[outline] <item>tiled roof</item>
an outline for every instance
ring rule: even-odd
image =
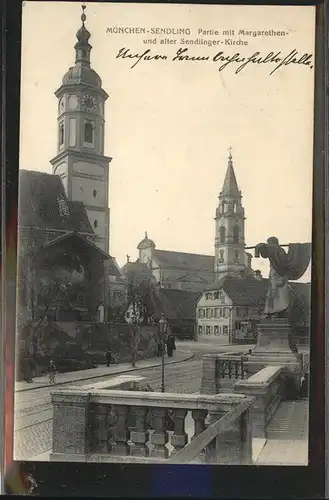
[[[54,229],[66,231],[71,230],[93,234],[93,230],[90,224],[83,204],[79,202],[68,202],[63,185],[59,176],[36,171],[20,170],[19,177],[19,225],[22,227],[32,227],[48,229]],[[61,214],[58,199],[63,199],[69,209],[67,215]]]
[[[154,256],[159,265],[164,267],[168,267],[182,269],[199,271],[208,272],[212,273],[214,269],[214,256],[171,251],[160,250],[154,249]]]
[[[233,301],[234,305],[241,306],[255,306],[263,307],[265,304],[265,300],[268,284],[268,279],[264,278],[260,279],[256,279],[252,277],[244,277],[226,276],[207,288],[208,291],[223,288],[226,293]],[[301,294],[309,303],[311,290],[310,283],[290,282],[290,285],[294,291]]]
[[[201,293],[180,290],[168,289],[156,289],[151,296],[151,306],[155,315],[160,317],[162,312],[167,319],[195,319],[196,313],[196,306]]]

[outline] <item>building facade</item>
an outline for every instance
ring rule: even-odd
[[[108,202],[109,180],[109,164],[112,159],[104,154],[105,104],[109,96],[102,87],[102,81],[98,74],[91,68],[90,59],[92,47],[89,43],[90,34],[85,26],[86,17],[84,11],[81,17],[82,25],[76,34],[77,40],[75,47],[75,65],[69,69],[62,79],[62,84],[55,93],[58,100],[58,126],[57,149],[56,155],[51,161],[53,173],[61,177],[69,201],[78,201],[83,203],[91,226],[95,234],[95,244],[101,249],[108,253],[109,249],[109,211]]]
[[[268,283],[268,279],[263,279],[258,271],[254,277],[250,275],[240,276],[227,275],[206,289],[199,298],[196,308],[196,331],[199,339],[210,336],[220,339],[225,337],[229,343],[249,342],[254,343],[257,338],[257,325],[263,316]],[[294,335],[307,342],[309,336],[310,298],[311,287],[309,283],[290,282],[291,305],[288,312],[289,320]]]

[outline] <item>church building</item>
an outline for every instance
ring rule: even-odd
[[[91,45],[89,44],[90,34],[85,26],[86,17],[83,6],[82,24],[76,35],[75,54],[75,65],[66,72],[59,88],[55,93],[58,100],[58,116],[57,153],[51,161],[52,174],[21,169],[19,183],[19,263],[18,268],[19,290],[19,303],[24,321],[40,319],[46,314],[56,321],[95,321],[99,307],[105,307],[108,297],[108,277],[120,277],[119,268],[109,254],[109,216],[108,199],[110,158],[104,155],[104,109],[108,95],[102,87],[101,77],[91,68],[90,61]]]
[[[157,249],[153,240],[148,237],[147,232],[137,247],[139,254],[139,261],[149,267],[157,283],[163,288],[167,288],[197,292],[201,292],[219,278],[227,275],[245,273],[253,275],[251,267],[251,254],[245,252],[245,218],[241,192],[238,188],[234,170],[232,156],[230,151],[223,187],[219,195],[219,201],[215,216],[215,232],[214,255],[204,255]]]

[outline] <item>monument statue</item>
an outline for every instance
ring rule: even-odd
[[[256,244],[255,251],[255,257],[259,257],[268,258],[270,263],[269,282],[267,292],[264,312],[269,317],[286,317],[289,304],[289,280],[298,280],[305,272],[309,264],[311,255],[311,243],[293,243],[288,245],[288,253],[283,249],[276,237],[269,237],[266,243]]]

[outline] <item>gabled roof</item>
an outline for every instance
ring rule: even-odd
[[[154,257],[160,266],[181,269],[207,272],[212,273],[214,270],[214,256],[205,255],[171,251],[161,250],[154,249]]]
[[[166,319],[195,319],[196,313],[196,307],[200,294],[201,293],[180,290],[168,289],[161,289],[161,288],[154,291],[150,296],[151,303],[148,307],[152,308],[154,314],[159,318],[163,312]]]
[[[59,176],[37,171],[20,170],[19,175],[19,227],[33,227],[48,230],[53,229],[67,231],[77,231],[89,234],[94,234],[93,230],[89,222],[83,203],[79,202],[72,202],[68,201],[63,184]],[[61,214],[58,200],[63,200],[67,206],[68,210],[67,215]]]
[[[208,291],[221,289],[222,288],[231,299],[234,305],[241,306],[248,306],[263,307],[265,303],[266,294],[268,286],[268,278],[257,279],[251,276],[244,277],[234,276],[225,276],[208,287],[207,288]],[[289,283],[293,290],[300,294],[309,302],[310,298],[311,288],[310,283],[294,282]]]
[[[57,249],[58,248],[62,249],[63,247],[72,254],[82,257],[92,257],[96,256],[99,260],[107,261],[108,274],[119,277],[120,273],[113,261],[112,257],[93,243],[75,232],[68,232],[60,236],[43,245],[39,250],[40,259],[44,259],[51,258],[51,255],[56,255]]]

